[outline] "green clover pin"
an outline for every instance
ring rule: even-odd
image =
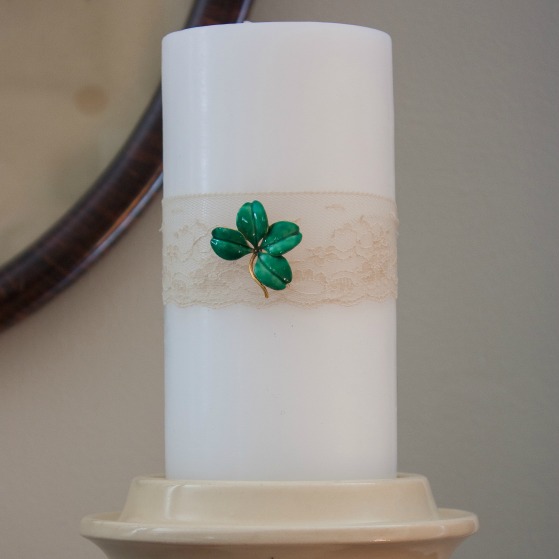
[[[287,221],[279,221],[269,226],[266,212],[260,201],[246,202],[238,211],[236,220],[237,230],[220,227],[215,228],[212,232],[211,247],[218,256],[226,260],[236,260],[248,254],[252,254],[249,264],[249,272],[254,281],[261,287],[267,299],[268,292],[265,286],[275,290],[283,290],[292,281],[292,273],[290,265],[283,255],[301,242],[302,236],[297,225]]]

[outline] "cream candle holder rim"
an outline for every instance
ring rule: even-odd
[[[200,546],[251,545],[309,545],[397,543],[402,542],[459,541],[474,533],[478,527],[477,517],[471,513],[455,509],[437,508],[426,477],[412,474],[400,474],[396,479],[329,482],[257,482],[170,480],[154,477],[140,477],[133,480],[123,512],[89,515],[82,520],[81,534],[101,545],[105,540]]]

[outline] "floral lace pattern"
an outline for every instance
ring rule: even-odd
[[[398,221],[395,202],[387,198],[365,193],[251,193],[196,195],[163,198],[163,303],[185,307],[195,305],[217,308],[241,303],[256,306],[284,303],[310,307],[328,304],[352,305],[365,300],[381,301],[397,297],[397,259],[396,242]],[[248,275],[245,261],[225,261],[217,257],[210,248],[211,230],[215,227],[234,227],[236,211],[244,203],[256,199],[263,203],[272,222],[281,219],[298,223],[304,239],[289,255],[294,279],[285,290],[272,292],[270,299],[264,299],[261,291]]]

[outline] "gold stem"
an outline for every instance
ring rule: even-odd
[[[264,294],[265,298],[269,298],[269,296],[268,292],[266,288],[257,278],[254,273],[254,264],[257,256],[257,252],[254,252],[251,257],[249,264],[249,272],[252,278],[261,288]]]

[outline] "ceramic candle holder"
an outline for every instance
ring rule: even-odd
[[[341,482],[249,482],[177,481],[153,477],[136,478],[132,483],[124,509],[120,512],[91,515],[82,520],[81,533],[98,545],[110,559],[216,559],[220,558],[237,559],[426,559],[448,559],[459,543],[477,530],[478,524],[475,514],[453,509],[437,508],[426,477],[401,473],[397,479]]]

